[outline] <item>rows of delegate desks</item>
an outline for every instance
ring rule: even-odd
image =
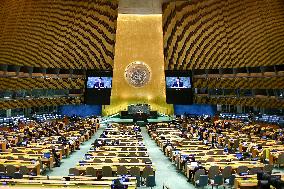
[[[283,164],[284,146],[282,141],[267,139],[260,136],[254,136],[251,132],[242,132],[242,128],[245,131],[251,129],[248,127],[258,127],[258,125],[245,125],[239,122],[234,123],[234,130],[220,127],[217,132],[205,133],[198,133],[198,127],[210,127],[206,122],[194,119],[186,122],[182,121],[176,121],[173,123],[161,123],[149,125],[147,127],[148,133],[161,149],[177,167],[180,170],[189,178],[195,167],[188,163],[182,164],[187,156],[194,156],[195,160],[201,163],[202,166],[208,171],[211,166],[219,166],[220,174],[225,167],[230,166],[232,167],[232,174],[238,173],[238,167],[245,166],[248,168],[248,173],[255,176],[249,178],[255,178],[256,170],[262,170],[271,167],[275,164]],[[251,182],[248,181],[240,176],[237,178],[235,187],[237,188],[243,185],[243,188],[251,186]],[[271,132],[279,132],[277,128],[260,128],[264,131],[268,130]],[[245,154],[243,153],[249,154],[248,159],[243,156],[240,160],[237,154]],[[203,134],[203,140],[200,140],[199,134]],[[229,151],[225,151],[224,148],[229,149]],[[255,187],[255,180],[253,185]]]
[[[113,123],[106,128],[100,138],[95,141],[94,146],[88,152],[82,160],[77,165],[75,169],[79,170],[80,175],[86,175],[86,170],[91,167],[96,171],[96,175],[102,174],[103,178],[106,176],[113,176],[126,175],[138,177],[142,176],[145,172],[151,170],[154,175],[155,167],[150,159],[146,148],[144,144],[140,129],[138,127],[131,125],[124,125]],[[112,171],[111,175],[104,175],[103,169],[106,167],[110,167]],[[133,168],[139,169],[139,175],[135,174],[130,170]],[[118,167],[124,167],[126,168],[125,172],[121,172]]]
[[[64,177],[60,176],[24,176],[24,178],[22,179],[0,179],[0,180],[2,184],[0,188],[13,188],[15,189],[20,188],[18,189],[25,188],[43,188],[47,189],[52,188],[85,188],[85,189],[89,188],[104,189],[111,188],[114,179],[118,178],[116,177],[105,177],[98,180],[99,179],[94,179],[93,177],[79,176],[68,176]],[[127,182],[123,182],[123,184],[129,186],[126,188],[131,189],[136,189],[136,177],[128,177],[128,181]]]
[[[24,162],[31,167],[28,167],[34,174],[23,175],[23,178],[13,178],[0,176],[1,188],[74,188],[103,188],[101,189],[111,188],[114,179],[119,177],[105,177],[98,179],[96,177],[78,176],[80,175],[72,176],[48,176],[39,175],[43,172],[42,168],[45,167],[53,168],[55,162],[52,153],[49,158],[45,158],[44,153],[51,153],[51,149],[55,149],[57,154],[60,159],[68,157],[73,151],[80,148],[80,144],[85,141],[90,139],[91,136],[96,132],[100,125],[97,121],[93,122],[87,119],[88,120],[81,120],[71,124],[73,129],[64,129],[60,131],[60,136],[40,137],[40,140],[35,141],[29,141],[25,147],[13,147],[7,148],[1,152],[1,158],[0,162],[3,161],[3,164],[12,164],[18,167],[23,165]],[[123,182],[123,184],[128,186],[129,189],[136,189],[136,177],[127,177],[128,180]],[[21,132],[27,128],[23,128],[18,132],[12,133],[15,144],[20,140]],[[64,136],[68,140],[67,144],[58,143],[60,137]],[[3,143],[11,142],[6,138],[10,138],[10,135],[4,135],[8,137],[2,139]],[[35,125],[29,125],[30,131],[34,131],[37,126]],[[8,157],[12,158],[14,159],[12,160],[5,159]],[[19,160],[19,157],[24,158],[24,160]],[[35,166],[37,167],[35,171]]]
[[[16,167],[16,171],[19,171],[22,166],[28,167],[29,173],[22,173],[24,176],[25,174],[32,175],[40,175],[45,173],[45,171],[50,170],[55,166],[55,159],[52,150],[55,149],[55,152],[61,162],[62,158],[66,158],[74,151],[80,148],[80,144],[85,141],[90,139],[90,138],[96,131],[99,127],[98,121],[92,122],[86,119],[75,122],[70,125],[66,125],[62,122],[54,122],[44,123],[30,122],[30,123],[13,130],[2,130],[0,133],[1,152],[0,153],[0,164],[1,168],[0,172],[7,172],[7,165],[12,165]],[[40,131],[46,130],[47,126],[52,130],[56,129],[59,133],[59,135],[44,136],[44,135],[37,136]],[[63,137],[66,137],[65,143],[58,139]],[[30,137],[26,137],[28,132],[32,135]]]

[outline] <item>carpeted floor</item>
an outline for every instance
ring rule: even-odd
[[[187,178],[182,174],[177,171],[176,168],[170,161],[163,153],[153,140],[150,137],[147,132],[146,128],[141,128],[142,132],[142,137],[143,135],[145,145],[147,148],[149,155],[153,162],[153,163],[156,167],[156,182],[157,186],[153,188],[155,189],[159,189],[163,188],[164,185],[170,188],[171,189],[187,189],[196,188],[191,184],[187,182]],[[142,187],[140,188],[144,188],[146,187]]]

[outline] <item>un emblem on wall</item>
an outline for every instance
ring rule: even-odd
[[[128,65],[125,70],[125,77],[127,81],[131,86],[138,87],[143,87],[150,81],[151,73],[149,68],[145,63],[137,61]]]

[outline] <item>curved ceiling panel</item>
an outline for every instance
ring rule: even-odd
[[[116,26],[118,11],[118,1],[98,0],[87,1],[85,0],[24,0],[5,0],[0,2],[0,64],[11,64],[38,67],[67,68],[80,68],[108,70],[112,69],[113,64]]]
[[[187,1],[173,1],[163,4],[163,22],[165,63],[167,69],[172,70],[204,69],[213,68],[257,66],[283,64],[284,54],[284,2],[279,0],[241,0],[195,0]]]

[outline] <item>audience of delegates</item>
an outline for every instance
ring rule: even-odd
[[[25,174],[29,174],[38,175],[44,173],[48,168],[50,169],[55,166],[59,168],[61,159],[69,156],[72,151],[78,150],[81,143],[89,139],[95,133],[99,126],[99,122],[95,119],[84,119],[78,118],[71,120],[65,118],[62,120],[48,120],[40,122],[34,120],[27,123],[21,122],[13,127],[2,127],[0,133],[0,139],[2,147],[0,154],[1,166],[3,164],[5,169],[1,171],[5,172],[7,171],[5,167],[8,165],[15,166],[16,171],[21,170],[21,166],[25,166],[30,169],[28,173],[22,173]],[[29,162],[38,162],[41,168],[38,168],[36,164],[33,168],[29,164]]]
[[[148,176],[154,178],[155,168],[149,156],[146,148],[144,144],[142,135],[141,130],[139,126],[133,124],[129,124],[109,123],[106,128],[102,133],[99,138],[94,141],[93,146],[85,155],[82,161],[79,162],[77,166],[69,170],[70,175],[74,175],[78,174],[82,176],[88,175],[92,175],[97,177],[101,176],[102,178],[109,177],[128,175],[132,177],[137,178],[137,185],[143,184],[147,185]]]
[[[78,174],[71,174],[75,177],[42,176],[40,175],[44,174],[55,166],[59,166],[63,157],[67,158],[74,150],[78,149],[81,143],[91,138],[100,126],[98,119],[94,118],[82,119],[78,117],[69,118],[65,118],[60,121],[52,121],[48,120],[43,122],[34,121],[27,124],[22,124],[13,128],[7,128],[0,131],[1,142],[2,146],[0,154],[0,166],[1,176],[0,181],[16,187],[18,186],[30,184],[30,180],[33,180],[33,186],[37,185],[41,186],[50,184],[55,187],[66,186],[66,181],[71,181],[73,187],[80,187],[81,185],[98,188],[108,186],[112,188],[136,188],[136,177],[119,177],[115,175],[105,175],[102,171],[91,175],[93,177],[83,177]],[[121,131],[115,127],[109,126],[94,143],[94,150],[102,152],[104,147],[120,147],[121,142],[129,141],[134,142],[141,139],[140,127],[135,126],[125,127],[126,130]],[[122,139],[114,138],[115,136],[122,137]],[[12,173],[10,167],[14,167]],[[113,138],[115,139],[110,141],[107,140]],[[127,138],[123,137],[124,133]],[[127,146],[131,148],[135,146]],[[145,164],[144,166],[149,166]]]
[[[230,169],[229,176],[237,174],[238,176],[246,174],[253,175],[260,171],[265,171],[269,168],[271,173],[274,165],[284,165],[284,129],[279,127],[280,126],[261,123],[245,122],[237,120],[226,120],[214,119],[207,116],[184,116],[174,120],[169,123],[162,123],[148,124],[147,129],[150,136],[156,141],[157,145],[161,147],[165,155],[169,157],[176,166],[188,177],[189,181],[196,183],[200,176],[200,173],[208,175],[210,180],[214,180],[215,176],[220,175],[226,179],[230,178],[223,175],[223,170]],[[241,179],[237,182],[245,185]],[[215,171],[212,177],[212,171],[215,167]],[[239,170],[243,167],[245,168],[240,173]],[[194,174],[198,171],[198,175]],[[198,170],[205,170],[203,172]]]
[[[245,188],[248,182],[243,179],[245,174],[256,181],[256,175],[261,172],[268,172],[274,179],[273,166],[284,166],[284,129],[276,125],[263,124],[236,120],[222,120],[199,116],[191,117],[187,115],[169,122],[161,123],[147,123],[147,130],[150,136],[170,159],[187,177],[189,181],[198,184],[201,175],[208,175],[208,183],[215,185],[215,178],[220,175],[224,181],[234,178],[236,187]],[[0,130],[1,151],[0,156],[0,165],[4,165],[4,172],[8,171],[8,165],[14,165],[16,171],[21,171],[23,166],[30,170],[22,175],[40,175],[48,168],[59,166],[63,156],[68,158],[69,154],[79,148],[81,143],[89,139],[95,133],[99,126],[98,119],[81,119],[76,116],[68,119],[39,122],[35,121],[28,123],[19,122],[20,126]],[[77,166],[69,170],[69,174],[77,176],[92,175],[101,181],[109,177],[121,175],[130,175],[137,180],[137,184],[146,184],[147,178],[155,175],[155,168],[150,159],[143,141],[140,127],[134,124],[126,124],[110,123],[102,133],[99,138],[94,141],[93,146],[84,157],[83,161],[79,161]],[[284,186],[282,177],[276,174],[277,186]],[[133,169],[139,170],[133,173]]]

